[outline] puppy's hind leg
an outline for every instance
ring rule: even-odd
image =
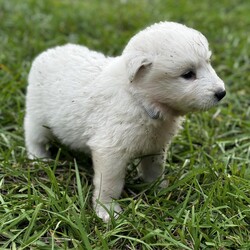
[[[51,133],[49,129],[43,126],[30,117],[26,115],[24,123],[25,135],[25,142],[29,160],[30,159],[35,159],[39,158],[42,159],[46,159],[50,158],[50,154],[46,149],[46,144],[48,143],[50,136],[51,138]]]
[[[113,209],[116,218],[121,211],[121,208],[117,202],[113,201],[113,199],[117,199],[120,197],[124,184],[125,174],[125,170],[127,165],[127,161],[123,159],[122,155],[100,152],[92,152],[92,157],[94,168],[94,187],[93,202],[94,208],[98,216],[103,219],[106,223],[110,218],[110,214]]]

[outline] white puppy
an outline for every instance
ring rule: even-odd
[[[131,39],[121,55],[114,58],[92,51],[85,47],[71,44],[50,49],[37,57],[33,63],[28,79],[29,83],[27,92],[25,124],[25,139],[29,158],[46,158],[51,157],[46,149],[46,145],[54,136],[74,150],[89,152],[92,157],[94,168],[94,186],[93,203],[98,216],[107,221],[109,217],[109,210],[113,199],[118,199],[123,189],[126,167],[129,162],[136,158],[144,156],[140,164],[140,171],[145,181],[151,182],[162,176],[164,171],[165,150],[172,138],[178,131],[183,115],[189,112],[206,110],[218,103],[226,94],[223,81],[218,77],[210,64],[210,52],[206,38],[199,32],[180,24],[171,22],[163,22],[153,25],[138,33]],[[114,209],[118,214],[121,210],[118,204],[114,202]]]

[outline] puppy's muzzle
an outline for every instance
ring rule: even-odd
[[[215,96],[219,102],[222,98],[224,98],[226,94],[226,91],[224,90],[219,90],[221,91],[217,91],[215,94]]]

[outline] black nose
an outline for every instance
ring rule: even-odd
[[[226,91],[224,89],[223,91],[219,91],[215,93],[215,96],[218,100],[219,101],[226,95]]]

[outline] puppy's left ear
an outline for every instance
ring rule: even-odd
[[[126,66],[127,68],[128,77],[130,82],[133,82],[134,80],[144,76],[144,74],[146,74],[151,67],[152,63],[152,60],[149,59],[144,57],[138,56],[136,57],[134,57],[129,60],[128,61]]]

